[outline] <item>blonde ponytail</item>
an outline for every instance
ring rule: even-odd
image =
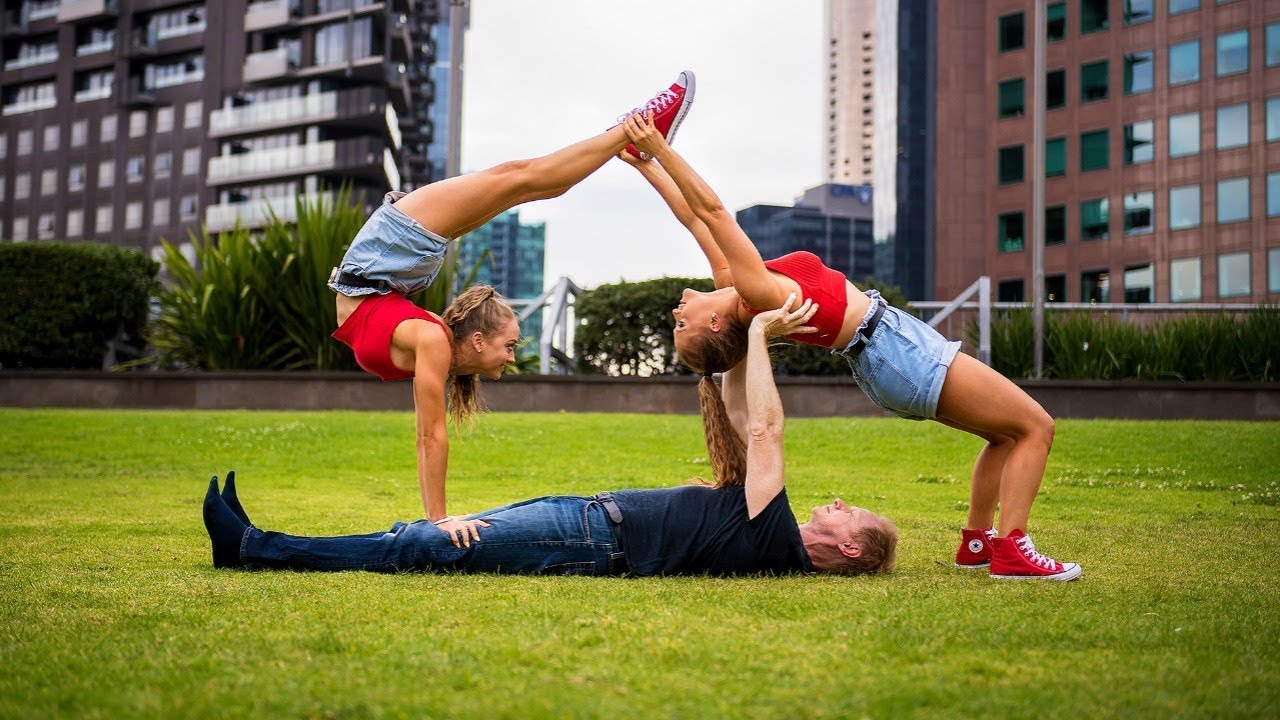
[[[698,385],[699,400],[708,452],[717,487],[743,484],[745,480],[745,445],[731,423],[716,384],[710,375],[729,371],[746,357],[748,345],[746,327],[734,314],[726,314],[720,332],[704,331],[697,336],[686,338],[679,353],[681,363],[703,375]]]

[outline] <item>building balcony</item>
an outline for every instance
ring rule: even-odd
[[[387,105],[385,90],[374,87],[362,87],[262,102],[234,107],[216,109],[210,114],[209,135],[215,137],[247,134],[292,126],[318,124],[337,121],[347,125],[360,124],[348,122],[362,120],[370,127],[383,113],[383,108]]]
[[[263,180],[272,178],[340,171],[344,177],[374,178],[380,181],[384,180],[382,163],[385,144],[367,137],[346,140],[330,140],[287,147],[218,156],[209,160],[207,178],[208,185],[222,185]]]
[[[76,53],[77,57],[112,51],[115,45],[114,36],[110,36],[100,41],[88,43],[76,47]]]
[[[136,108],[151,106],[155,105],[156,99],[154,92],[144,84],[142,78],[134,77],[129,80],[124,95],[124,106]]]
[[[273,216],[284,222],[293,222],[297,220],[297,199],[309,205],[319,203],[332,206],[333,198],[332,192],[306,194],[299,196],[291,195],[257,199],[232,203],[220,203],[206,207],[204,224],[207,232],[219,232],[232,229],[238,225],[243,228],[257,228],[268,224]]]
[[[243,82],[250,83],[291,76],[300,64],[297,51],[287,47],[281,47],[275,49],[248,54],[245,59],[243,67]]]
[[[144,90],[150,91],[195,82],[201,82],[204,78],[204,70],[202,66],[199,68],[189,69],[181,73],[172,73],[157,77],[144,84]]]
[[[297,7],[296,0],[264,0],[250,3],[245,14],[245,32],[251,32],[286,26],[293,21]]]
[[[59,56],[56,47],[55,49],[37,54],[29,55],[12,59],[5,62],[4,67],[5,71],[11,71],[57,61]]]
[[[7,116],[21,114],[56,107],[56,97],[43,97],[29,100],[14,102],[3,106],[0,115]]]
[[[190,21],[185,24],[166,27],[155,30],[149,30],[149,35],[153,43],[173,38],[202,33],[206,31],[206,23],[203,17],[199,17],[194,20]]]
[[[84,89],[75,92],[73,98],[76,103],[112,98],[112,89],[110,85],[97,87]]]
[[[114,16],[117,12],[117,0],[63,0],[55,13],[59,22],[71,22],[107,16]]]

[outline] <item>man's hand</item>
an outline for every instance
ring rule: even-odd
[[[639,169],[649,164],[650,160],[643,160],[633,155],[625,149],[616,156],[625,163]]]
[[[455,547],[470,547],[472,539],[479,542],[480,538],[477,527],[489,527],[489,524],[479,520],[471,520],[448,517],[432,522],[437,528],[449,535]]]
[[[654,127],[654,116],[652,110],[646,110],[643,114],[635,113],[628,116],[623,124],[625,130],[632,143],[637,150],[648,155],[656,157],[660,152],[668,147],[665,137]]]
[[[799,334],[816,332],[818,328],[805,325],[820,307],[807,298],[796,310],[792,311],[791,307],[796,298],[796,293],[791,293],[780,308],[759,313],[752,321],[752,328],[761,331],[766,339],[792,334]]]

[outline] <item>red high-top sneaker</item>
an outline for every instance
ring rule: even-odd
[[[695,77],[693,72],[687,70],[682,72],[669,88],[659,93],[642,107],[633,109],[632,113],[641,113],[646,110],[653,111],[655,128],[663,134],[668,143],[673,143],[676,132],[692,105],[695,92]],[[634,146],[628,145],[625,151],[643,160],[651,159],[648,154],[637,151]],[[619,122],[626,118],[619,117]]]
[[[1022,530],[1015,530],[1005,538],[995,537],[992,541],[993,550],[990,571],[991,578],[1008,579],[1032,579],[1066,581],[1075,580],[1083,571],[1078,563],[1062,563],[1037,552],[1030,538]]]
[[[966,569],[986,569],[991,565],[992,551],[991,540],[994,536],[994,529],[990,528],[978,530],[964,528],[962,532],[962,541],[956,553],[955,562],[955,567]]]

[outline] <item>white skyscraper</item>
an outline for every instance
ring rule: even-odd
[[[876,0],[826,0],[826,35],[828,44],[826,97],[827,127],[826,177],[829,182],[857,185],[872,184],[874,73]]]

